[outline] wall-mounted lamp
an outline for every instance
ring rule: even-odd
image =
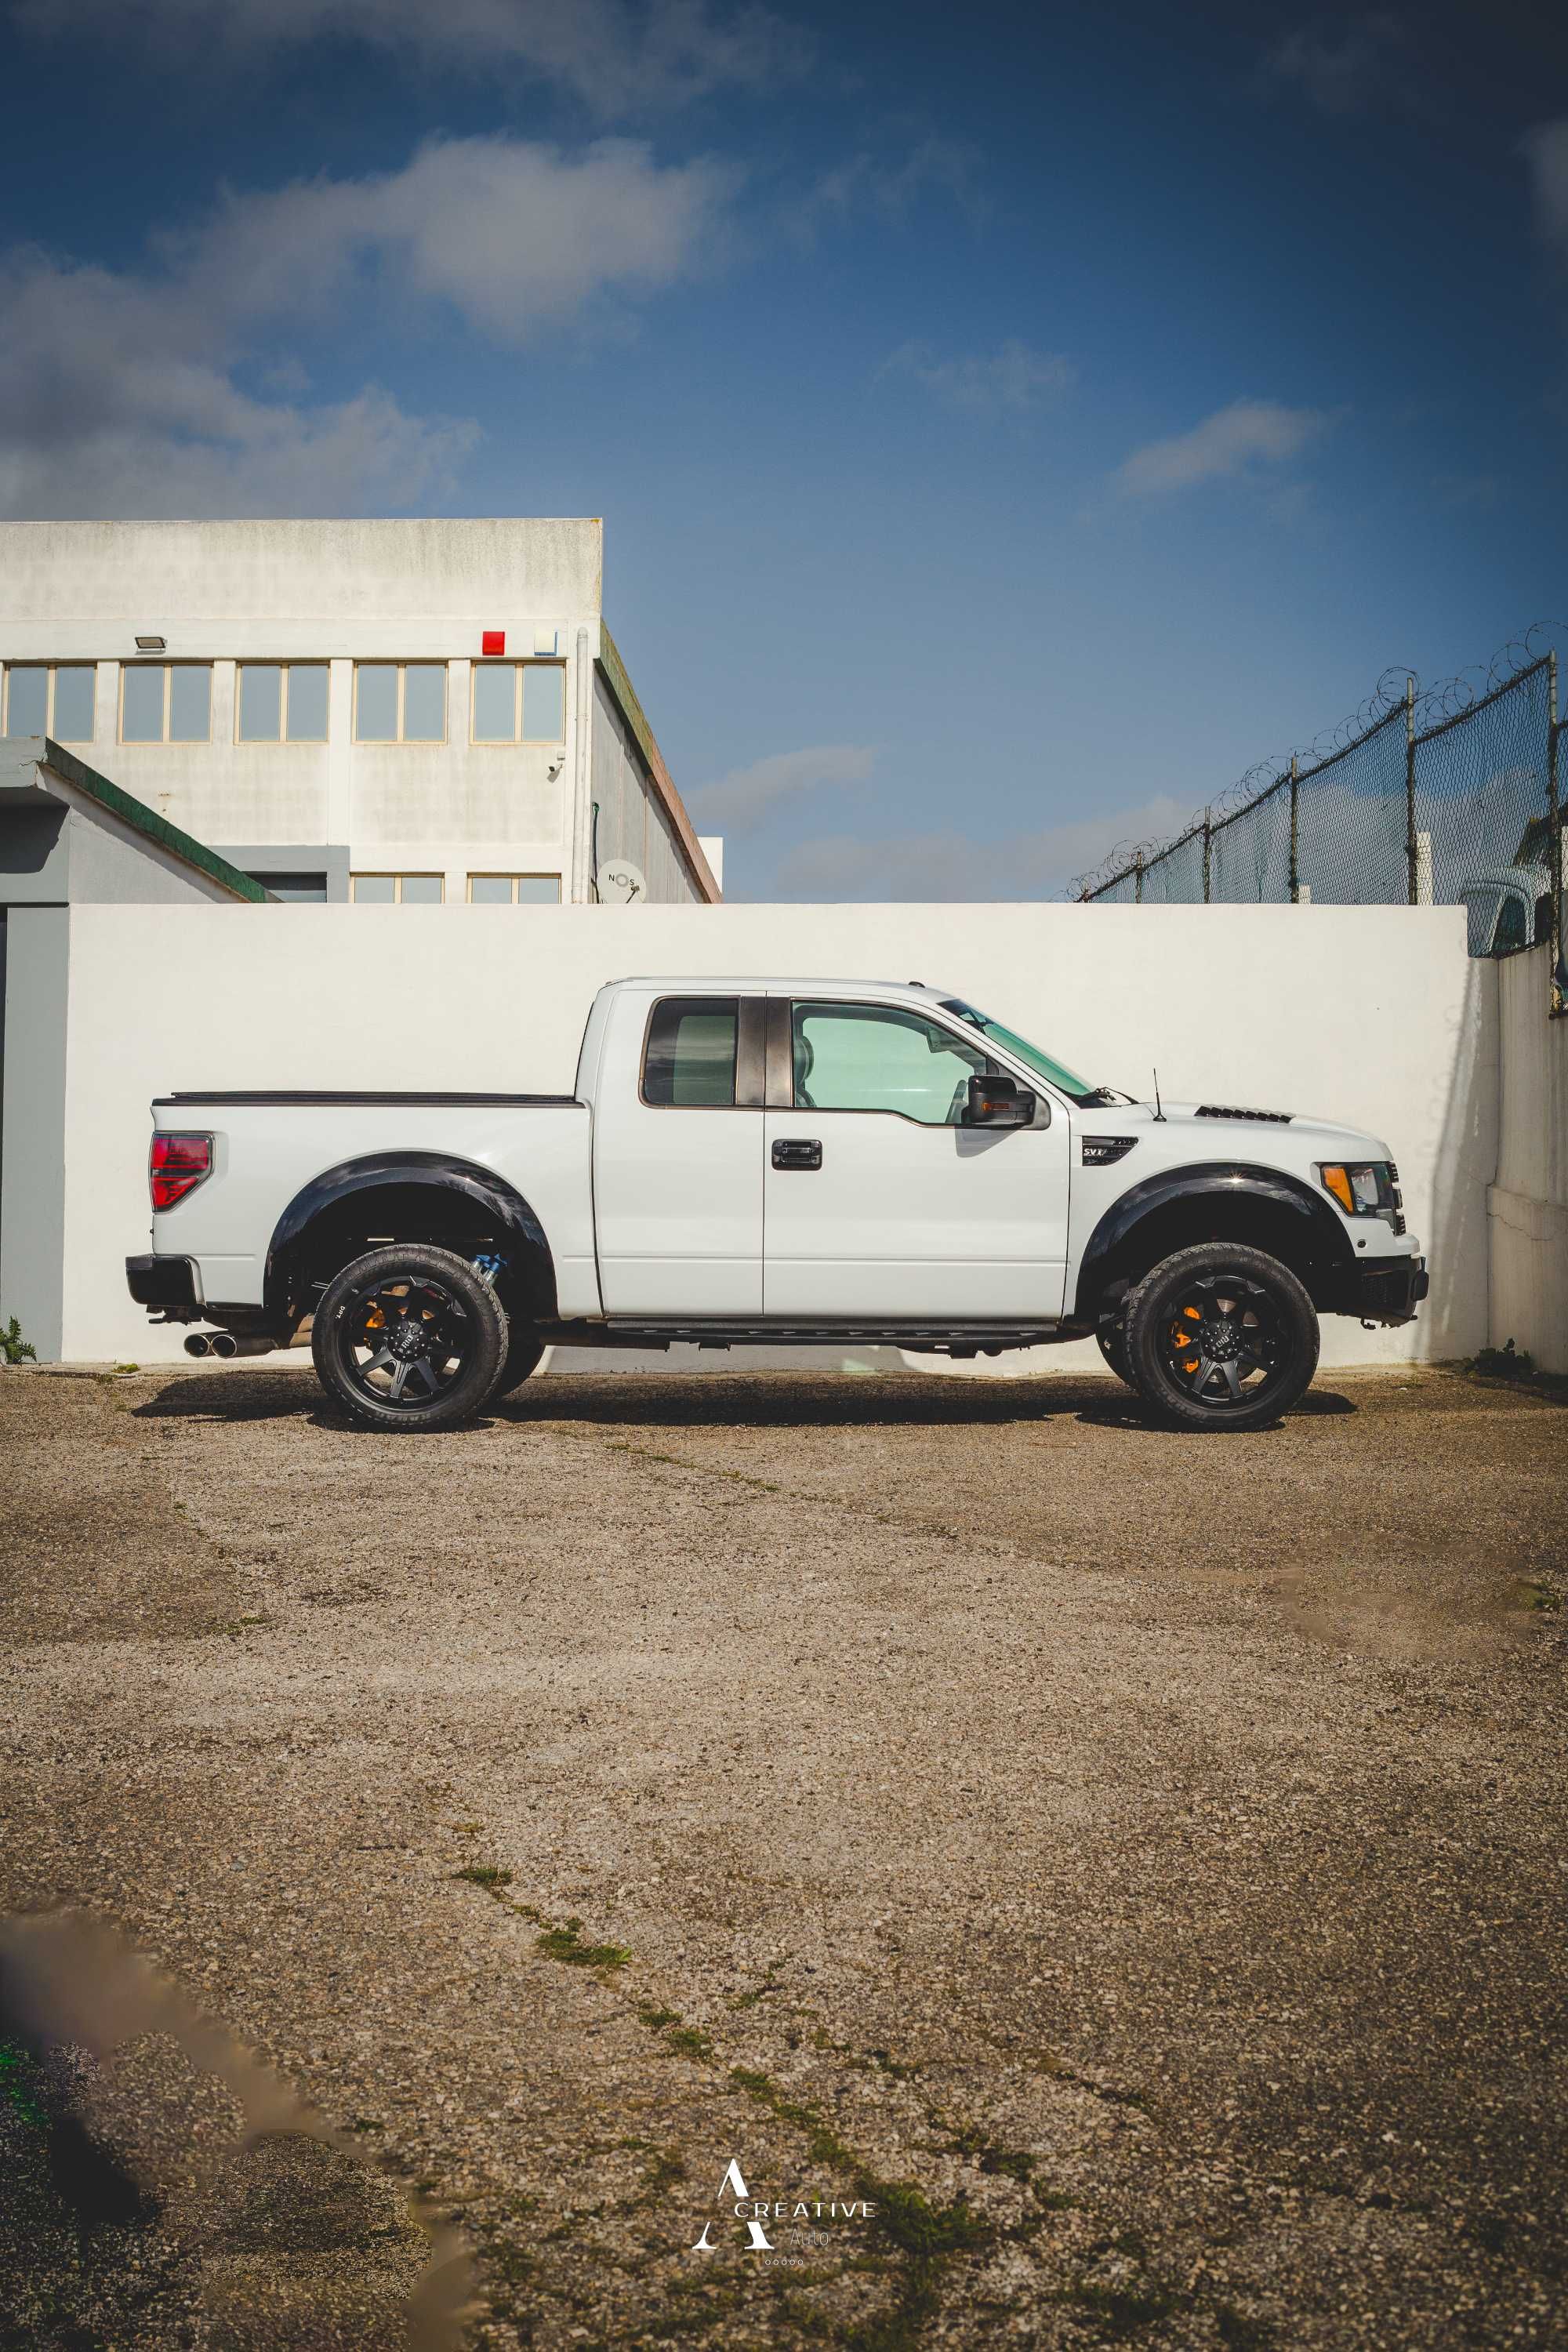
[[[163,635],[139,635],[134,638],[137,651],[146,653],[165,651],[166,641]]]

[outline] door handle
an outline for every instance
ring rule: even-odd
[[[772,1166],[776,1171],[817,1171],[822,1168],[822,1145],[819,1139],[781,1139],[773,1141],[772,1148]]]

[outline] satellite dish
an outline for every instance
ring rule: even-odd
[[[628,860],[616,858],[600,866],[596,877],[598,897],[602,903],[630,903],[647,900],[647,891],[646,878],[640,867]]]

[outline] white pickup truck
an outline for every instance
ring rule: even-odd
[[[395,1430],[449,1427],[525,1379],[548,1346],[873,1342],[964,1358],[1094,1335],[1110,1365],[1157,1417],[1188,1427],[1252,1429],[1272,1421],[1304,1391],[1316,1368],[1320,1313],[1404,1323],[1428,1287],[1387,1146],[1362,1131],[1272,1111],[1143,1102],[1083,1080],[1022,1037],[940,987],[827,981],[632,978],[604,987],[588,1014],[574,1095],[183,1090],[155,1101],[150,1171],[153,1250],[126,1262],[131,1294],[160,1318],[214,1327],[185,1340],[192,1353],[261,1352],[289,1341],[310,1317],[314,1361],[329,1397],[359,1423]]]

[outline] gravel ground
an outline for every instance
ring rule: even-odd
[[[204,2112],[198,2074],[173,2095],[155,2034],[76,2093],[8,2071],[13,2147],[45,2092],[68,2102],[145,2199],[105,2240],[11,2198],[10,2329],[40,2348],[372,2345],[416,2265],[404,2207],[344,2185],[345,2146],[456,2214],[473,2243],[486,2346],[663,2346],[1405,2347],[1564,2344],[1563,1961],[1568,1421],[1556,1402],[1441,1373],[1330,1374],[1279,1430],[1234,1441],[1152,1432],[1109,1380],[1005,1382],[803,1374],[537,1381],[469,1432],[418,1440],[354,1434],[328,1419],[308,1371],[192,1370],[108,1381],[0,1373],[10,1517],[2,1569],[5,1910],[77,1906],[110,1924],[335,2130],[284,2182],[169,2184],[168,2127],[134,2124],[162,2098]],[[771,2214],[756,2252],[719,2193],[731,2160]],[[160,2296],[135,2296],[158,2239]]]

